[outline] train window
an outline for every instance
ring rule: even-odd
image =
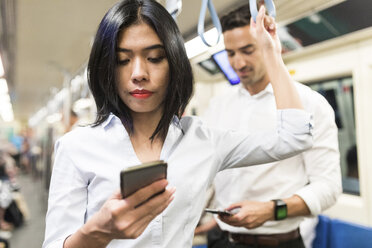
[[[221,72],[220,68],[219,68],[213,60],[212,58],[208,58],[208,59],[202,61],[198,63],[202,68],[212,75],[214,75]]]
[[[372,17],[371,19],[372,6],[368,1],[362,0],[355,0],[351,1],[345,1],[319,12],[312,14],[287,25],[281,28],[279,32],[283,45],[283,52],[287,52],[311,45],[334,38],[372,26]]]
[[[345,77],[336,79],[312,83],[309,85],[312,89],[317,91],[325,97],[332,107],[335,113],[335,119],[338,129],[338,135],[340,154],[340,158],[342,175],[343,191],[349,194],[360,195],[359,180],[358,170],[357,153],[355,126],[354,104],[353,89],[353,82],[351,77]]]

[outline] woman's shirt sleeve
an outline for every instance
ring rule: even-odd
[[[45,239],[43,244],[43,248],[62,248],[66,238],[77,231],[84,223],[87,201],[87,183],[82,174],[72,161],[71,157],[73,150],[68,144],[64,143],[62,138],[56,142],[55,149],[55,160],[50,184],[48,204],[48,209],[46,217],[46,226]]]
[[[254,133],[246,133],[234,131],[222,132],[215,137],[216,152],[220,159],[221,163],[221,170],[232,167],[239,167],[262,164],[284,159],[295,155],[311,147],[312,145],[312,131],[313,127],[312,120],[312,115],[302,110],[296,109],[277,110],[277,129],[270,132]]]

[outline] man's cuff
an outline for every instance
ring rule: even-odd
[[[295,134],[312,134],[313,126],[313,118],[312,114],[300,109],[280,109],[282,110],[277,110],[278,115],[277,113],[278,120],[279,130],[283,129]]]
[[[320,214],[322,211],[321,206],[318,199],[311,189],[305,187],[297,191],[295,194],[302,198],[306,204],[310,211],[311,215],[315,216]]]

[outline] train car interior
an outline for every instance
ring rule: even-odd
[[[45,218],[47,199],[53,165],[54,142],[66,132],[66,126],[90,124],[95,119],[96,107],[87,82],[87,64],[93,37],[102,16],[117,0],[94,1],[86,0],[59,0],[55,1],[39,0],[0,0],[0,152],[7,150],[5,141],[19,142],[20,137],[32,137],[33,141],[30,145],[29,161],[23,164],[22,158],[14,156],[16,162],[20,164],[18,196],[25,206],[20,208],[24,213],[25,224],[11,231],[11,235],[0,239],[7,239],[11,248],[40,247],[44,238]],[[372,248],[372,143],[372,114],[371,110],[372,92],[372,2],[365,0],[274,0],[279,35],[282,45],[282,57],[293,79],[308,86],[324,96],[334,111],[338,134],[343,191],[335,205],[323,212],[318,218],[313,248]],[[194,73],[194,94],[183,115],[203,116],[212,98],[240,84],[239,77],[230,66],[218,25],[218,17],[249,1],[244,0],[156,0],[172,14],[184,38],[186,51]],[[194,239],[193,247],[207,247],[205,234]],[[203,4],[209,7],[202,11]],[[211,6],[216,9],[214,14]]]

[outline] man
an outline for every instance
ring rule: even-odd
[[[314,145],[312,149],[294,157],[278,162],[256,167],[229,170],[219,173],[215,181],[215,199],[218,208],[230,210],[236,208],[240,211],[232,216],[220,216],[216,219],[218,227],[209,232],[208,239],[208,247],[287,247],[305,247],[298,228],[304,216],[315,216],[334,204],[341,191],[341,180],[337,134],[333,110],[326,100],[320,94],[297,82],[296,86],[306,110],[314,114]],[[206,113],[205,119],[210,126],[254,132],[275,129],[276,115],[275,101],[269,77],[263,64],[264,59],[256,48],[256,42],[250,31],[250,15],[249,6],[245,5],[221,18],[225,45],[230,64],[240,77],[241,83],[222,97],[214,99]]]

